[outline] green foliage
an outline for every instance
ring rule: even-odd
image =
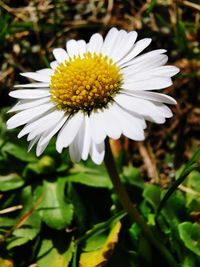
[[[71,170],[67,179],[67,182],[78,183],[89,186],[100,188],[110,188],[113,186],[112,185],[107,174],[104,166],[100,166],[98,169],[93,163],[91,167],[84,166],[83,164],[76,164]]]
[[[130,166],[125,166],[123,169],[123,171],[121,175],[123,181],[126,183],[136,187],[139,188],[143,189],[144,187],[144,183],[142,179],[141,178],[140,172],[138,168],[132,167],[134,166],[128,165]]]
[[[186,204],[189,211],[194,213],[197,212],[197,214],[200,210],[200,182],[199,184],[200,178],[200,172],[196,171],[192,171],[194,172],[190,173],[186,181],[186,184],[188,188],[190,188],[196,192],[196,194],[192,193],[186,195]]]
[[[67,246],[67,242],[57,241],[54,240],[54,242],[50,239],[44,239],[42,242],[38,255],[37,261],[38,267],[47,267],[45,266],[52,267],[58,266],[61,267],[68,267],[70,262],[71,261],[74,250],[74,243],[72,240]]]
[[[85,250],[81,253],[79,262],[79,266],[85,266],[90,267],[97,266],[101,266],[107,262],[109,258],[109,254],[112,253],[113,250],[118,240],[118,236],[121,228],[121,224],[119,221],[114,224],[107,235],[107,237],[102,235],[96,235],[86,240],[87,242]]]
[[[2,203],[2,211],[16,205],[22,205],[23,209],[3,214],[0,219],[0,244],[7,256],[13,258],[14,262],[20,266],[25,266],[21,257],[15,258],[15,249],[24,247],[31,253],[31,247],[35,247],[32,257],[26,260],[26,264],[36,262],[39,267],[52,266],[76,266],[81,258],[84,263],[88,252],[94,260],[97,252],[97,260],[102,261],[103,248],[107,249],[105,245],[111,228],[118,222],[122,222],[122,232],[112,258],[104,258],[109,261],[108,266],[115,266],[116,262],[120,263],[120,257],[126,257],[127,265],[131,267],[141,265],[145,267],[154,264],[158,264],[162,259],[155,257],[155,253],[149,245],[137,224],[132,223],[121,208],[113,192],[113,188],[105,169],[104,165],[97,167],[90,161],[73,165],[69,164],[65,157],[53,157],[54,150],[51,145],[45,154],[37,160],[33,154],[27,154],[20,140],[14,143],[4,140],[0,154],[0,166],[4,175],[0,176],[0,190],[4,195]],[[184,180],[187,186],[199,193],[199,175],[197,164],[199,157],[199,150],[196,151],[191,159],[182,169],[178,177],[175,181],[177,187],[169,187],[169,189],[162,189],[159,185],[147,184],[142,180],[140,170],[130,165],[123,167],[120,175],[123,182],[137,201],[140,210],[144,217],[155,233],[155,238],[163,240],[184,267],[198,265],[199,247],[198,241],[200,229],[198,225],[189,221],[193,213],[198,213],[199,201],[199,196],[179,191],[177,186]],[[4,163],[10,167],[4,170]],[[105,202],[109,210],[105,211],[105,206]],[[101,204],[97,210],[98,200]],[[12,131],[7,134],[12,136]],[[185,252],[183,257],[182,248]]]
[[[32,153],[28,154],[27,153],[25,149],[19,145],[14,144],[9,142],[8,142],[2,147],[1,151],[2,155],[6,158],[10,156],[12,156],[17,159],[24,162],[32,162],[36,160],[36,158]]]
[[[143,195],[144,199],[149,203],[154,210],[155,211],[156,211],[160,201],[160,197],[161,191],[159,187],[154,185],[149,185],[144,188]]]
[[[33,199],[30,186],[26,186],[22,191],[20,197],[21,203],[23,204],[23,208],[19,216],[18,222],[15,224],[13,229],[12,234],[8,239],[7,245],[7,249],[9,250],[18,246],[20,246],[35,238],[40,231],[41,227],[41,220],[37,212],[33,211],[31,211],[33,203]],[[22,221],[23,221],[23,224],[19,227]]]
[[[187,177],[191,172],[195,170],[199,170],[200,168],[198,164],[200,157],[200,148],[198,148],[194,153],[192,157],[184,167],[179,176],[176,180],[171,186],[164,196],[162,200],[159,205],[157,213],[157,217],[158,216],[163,207],[173,193],[178,187]]]
[[[184,243],[186,247],[197,255],[200,256],[200,226],[197,224],[193,224],[190,222],[183,222],[178,226],[179,234],[181,239]]]
[[[192,255],[188,255],[190,256],[186,256],[185,258],[182,266],[185,267],[194,267],[198,266],[199,262],[198,259],[197,259]]]
[[[65,191],[65,183],[66,183],[64,179],[60,178],[55,182],[49,182],[45,180],[44,180],[42,185],[37,186],[37,187],[34,193],[35,199],[37,199],[41,197],[42,199],[37,209],[42,220],[50,227],[58,230],[63,229],[68,226],[71,222],[73,215],[73,205],[68,201],[65,198],[64,189]]]
[[[14,173],[10,173],[10,174],[2,176],[0,176],[0,191],[4,192],[7,191],[16,189],[22,187],[24,183],[24,181],[18,174]]]

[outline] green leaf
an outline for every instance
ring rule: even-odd
[[[32,224],[27,224],[25,225],[21,228],[17,229],[13,232],[13,236],[9,239],[9,244],[8,242],[7,249],[9,250],[15,247],[20,246],[32,240],[36,237],[40,230],[40,219],[38,216],[37,224],[31,225]],[[31,218],[32,222],[33,222],[33,217]],[[34,220],[35,222],[37,221],[35,220]]]
[[[31,210],[33,209],[34,201],[33,202],[31,187],[29,186],[25,188],[24,188],[21,194],[20,198],[20,202],[24,207],[19,216],[19,217],[18,221],[16,225],[21,224],[21,225],[18,229],[18,225],[16,228],[13,232],[11,238],[8,239],[8,243],[7,248],[8,250],[14,248],[14,247],[22,245],[33,239],[37,236],[40,231],[41,227],[41,220],[36,210]],[[13,227],[15,228],[15,224]]]
[[[0,191],[4,192],[6,191],[13,190],[19,188],[24,185],[24,181],[18,174],[14,173],[10,173],[10,174],[4,176],[0,176]]]
[[[16,145],[16,144],[11,143],[7,142],[2,148],[2,154],[6,155],[10,155],[20,160],[25,162],[29,162],[36,161],[36,158],[34,154],[30,153],[28,153],[26,149],[21,146]]]
[[[11,218],[7,217],[2,217],[1,215],[0,220],[0,227],[2,228],[11,227],[16,223],[16,219]]]
[[[50,227],[58,230],[63,229],[69,225],[70,224],[73,217],[73,205],[66,199],[64,190],[65,190],[66,179],[61,178],[54,181],[55,182],[50,182],[45,180],[43,181],[43,185],[37,187],[36,191],[35,192],[35,197],[38,198],[42,196],[43,196],[43,200],[41,202],[38,207],[38,210],[42,220]]]
[[[46,155],[42,157],[37,161],[35,162],[31,162],[27,164],[23,171],[23,175],[24,177],[28,177],[33,175],[37,175],[48,174],[54,172],[55,172],[55,162],[53,158],[49,156]]]
[[[139,224],[133,223],[130,228],[128,232],[129,232],[130,238],[132,243],[134,247],[137,247],[138,245],[138,241],[141,231],[139,226],[137,225]]]
[[[160,196],[161,192],[160,187],[153,185],[146,185],[143,192],[143,196],[145,200],[149,203],[154,210],[155,211],[156,211],[160,201]]]
[[[93,228],[87,231],[82,237],[77,240],[77,244],[84,242],[86,240],[94,235],[100,234],[104,232],[110,228],[114,224],[118,221],[125,217],[127,213],[126,212],[122,210],[114,215],[108,220],[106,222],[102,222],[97,224],[93,226]]]
[[[170,198],[162,210],[162,214],[166,221],[167,221],[171,231],[174,231],[175,227],[176,229],[177,227],[182,220],[182,217],[185,211],[185,198],[182,192],[177,190]]]
[[[83,184],[89,186],[103,188],[112,188],[112,184],[106,171],[104,167],[100,166],[99,168],[90,168],[80,164],[75,164],[73,169],[72,169],[70,174],[67,177],[67,182],[78,183]]]
[[[179,234],[181,239],[184,243],[186,247],[197,255],[200,256],[200,225],[196,224],[196,223],[194,224],[190,222],[183,222],[185,223],[181,223],[178,227]]]
[[[46,239],[42,241],[42,243],[41,247],[39,251],[37,263],[38,267],[68,267],[70,262],[71,261],[74,250],[74,243],[72,240],[68,246],[67,245],[67,240],[54,240]]]
[[[182,266],[183,267],[194,267],[198,266],[197,259],[193,256],[195,255],[187,255],[184,260]]]
[[[97,247],[96,245],[101,243],[101,246],[97,249],[87,252],[85,252],[81,253],[79,262],[79,266],[83,266],[92,267],[102,266],[107,262],[109,257],[115,246],[118,241],[118,236],[121,228],[121,224],[119,220],[118,222],[115,223],[115,225],[112,225],[112,229],[110,231],[109,235],[104,239],[100,239],[100,242],[94,243],[93,241],[93,244]]]
[[[142,259],[141,267],[142,266],[148,266],[151,262],[152,261],[151,256],[152,255],[150,245],[147,241],[145,237],[142,235],[141,234],[141,230],[138,224],[134,223],[131,226],[130,230],[129,228],[129,233],[132,245],[131,248],[132,250],[137,251],[136,256],[137,257],[141,259]],[[137,266],[140,266],[139,262]]]
[[[107,236],[105,232],[103,233],[101,233],[95,234],[87,239],[85,242],[83,249],[83,251],[87,252],[92,251],[94,251],[102,247],[105,242],[106,242]]]
[[[38,164],[38,168],[39,168],[41,173],[47,174],[51,172],[55,171],[55,162],[53,158],[49,156],[45,155],[46,156],[43,156],[39,159]]]
[[[74,186],[73,187],[72,183],[68,183],[68,188],[67,192],[68,196],[72,203],[74,207],[74,218],[77,225],[79,231],[81,232],[85,230],[87,219],[87,211],[83,201],[80,197]]]
[[[72,174],[68,176],[68,178],[67,182],[78,183],[88,186],[94,187],[105,188],[111,188],[112,186],[108,179],[105,177],[99,177],[97,174],[93,173],[78,173],[76,174]]]
[[[161,211],[165,204],[171,196],[173,193],[178,187],[187,177],[191,172],[195,170],[199,170],[199,166],[196,163],[199,161],[200,157],[200,148],[198,148],[194,153],[192,157],[185,166],[183,170],[176,181],[172,184],[162,199],[157,210],[156,217],[158,217]]]
[[[24,169],[22,173],[23,177],[25,177],[25,178],[37,175],[40,175],[41,174],[41,170],[40,170],[38,162],[31,162],[27,164]]]
[[[191,189],[197,194],[193,194],[195,193],[189,191],[187,192],[186,193],[186,205],[189,209],[190,211],[195,212],[193,211],[200,212],[200,176],[200,172],[194,171],[188,176],[186,183],[187,188]]]
[[[123,169],[122,175],[121,175],[124,182],[128,183],[129,184],[137,187],[143,189],[144,185],[144,183],[142,179],[141,178],[140,172],[138,168],[136,168],[131,165],[127,166],[126,165]]]

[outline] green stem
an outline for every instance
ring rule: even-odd
[[[104,162],[111,180],[119,199],[121,203],[124,208],[132,218],[140,227],[144,235],[148,240],[160,253],[165,259],[168,263],[170,267],[178,267],[177,263],[171,254],[168,250],[154,235],[149,227],[146,223],[145,221],[131,201],[126,191],[126,190],[121,181],[118,174],[113,156],[108,137],[105,142],[106,146],[106,150]]]

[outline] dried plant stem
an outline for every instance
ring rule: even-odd
[[[0,210],[0,215],[3,214],[4,214],[16,211],[17,210],[21,209],[24,207],[21,205],[15,205],[17,206],[13,206],[2,210]]]
[[[116,167],[108,138],[107,138],[105,144],[106,142],[105,164],[111,180],[119,199],[121,203],[124,208],[132,218],[140,227],[144,235],[147,239],[160,253],[165,259],[168,263],[170,267],[178,267],[177,263],[171,254],[168,250],[154,235],[149,227],[146,223],[142,216],[140,214],[135,206],[131,201],[127,193],[125,188],[122,183],[119,177]]]

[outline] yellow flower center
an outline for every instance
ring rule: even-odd
[[[57,105],[61,109],[71,114],[79,111],[80,110],[89,114],[93,110],[106,107],[120,89],[122,82],[122,75],[120,74],[120,70],[112,60],[105,56],[94,53],[87,52],[82,57],[76,56],[65,61],[56,68],[51,78],[50,86],[51,98]]]

